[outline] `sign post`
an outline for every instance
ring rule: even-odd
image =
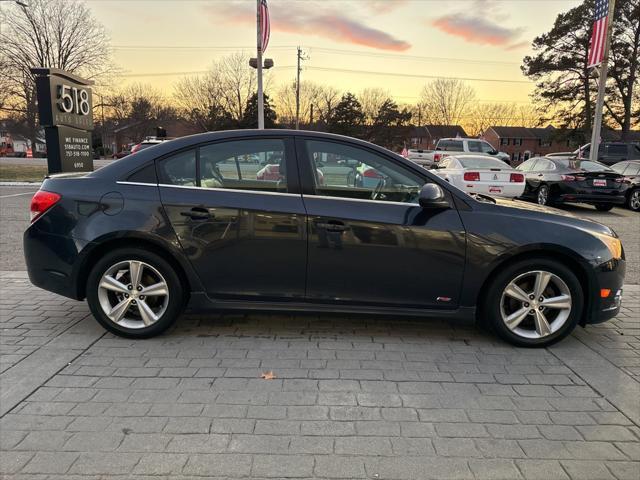
[[[35,75],[40,125],[44,128],[47,147],[48,173],[55,173],[93,171],[92,143],[93,117],[93,107],[92,92],[90,86],[93,82],[59,69],[51,68],[32,68],[31,72]]]

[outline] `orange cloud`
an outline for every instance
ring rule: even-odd
[[[443,16],[432,21],[432,25],[438,29],[450,35],[461,38],[467,42],[483,45],[501,46],[510,47],[517,38],[522,32],[522,28],[506,28],[490,21],[483,17],[467,16],[460,14],[452,14]]]
[[[304,4],[295,2],[287,4],[286,9],[279,5],[274,8],[270,6],[271,30],[302,35],[309,35],[321,37],[343,43],[347,43],[384,50],[399,51],[404,51],[411,48],[411,44],[403,40],[398,39],[381,30],[370,27],[361,22],[334,11],[321,9],[307,9]],[[221,15],[228,21],[239,24],[250,25],[255,25],[255,11],[245,3],[228,2],[229,4],[203,7],[216,23]]]

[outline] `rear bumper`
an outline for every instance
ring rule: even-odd
[[[520,184],[505,184],[485,182],[465,182],[465,186],[464,188],[467,192],[485,194],[485,195],[512,198],[520,197],[524,193],[525,185],[524,183]]]
[[[36,286],[69,298],[80,300],[75,279],[76,277],[74,269],[80,250],[86,243],[64,236],[56,235],[42,232],[32,226],[25,231],[23,238],[25,260],[30,281]]]
[[[605,204],[621,205],[625,203],[626,197],[624,193],[618,195],[604,194],[580,194],[566,193],[558,196],[557,200],[560,202],[576,203]]]
[[[590,312],[585,318],[585,323],[591,324],[602,323],[616,316],[620,311],[623,293],[623,288],[626,266],[625,260],[612,260],[599,266],[595,278],[595,284],[589,293],[592,295],[592,299]],[[600,294],[603,289],[608,290],[609,294],[605,297]]]

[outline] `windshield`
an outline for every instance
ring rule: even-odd
[[[489,169],[511,169],[505,163],[499,160],[493,158],[483,157],[457,157],[459,162],[461,163],[464,168]]]
[[[585,160],[580,161],[578,160],[563,160],[558,161],[564,166],[573,169],[587,171],[587,172],[612,171],[612,169],[605,165],[597,162],[593,162]]]

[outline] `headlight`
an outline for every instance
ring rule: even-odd
[[[612,236],[601,233],[591,232],[592,234],[604,243],[607,247],[611,254],[613,259],[618,260],[622,258],[622,245],[620,239]]]

